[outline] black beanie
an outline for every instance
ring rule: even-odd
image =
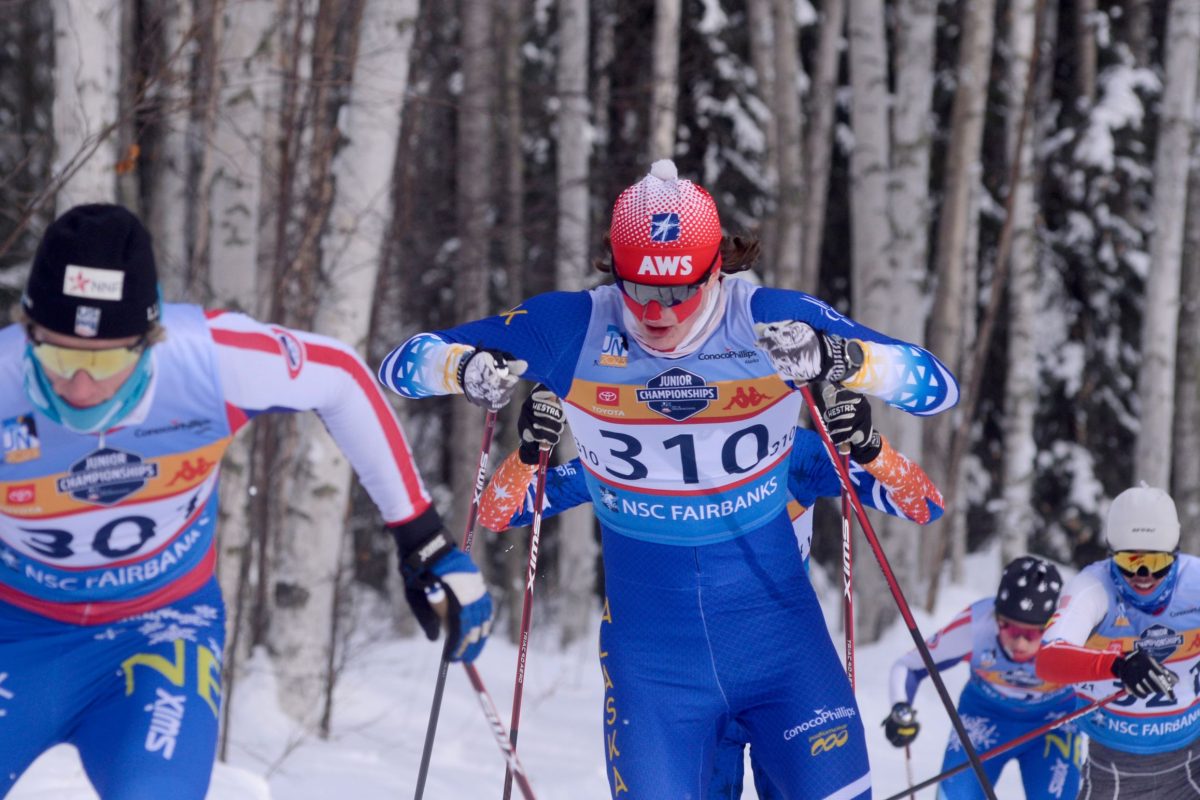
[[[160,315],[157,274],[150,235],[136,216],[124,207],[108,204],[93,204],[73,207],[47,227],[36,253],[22,300],[23,309],[34,322],[50,330],[70,336],[106,339],[122,338],[144,334]]]

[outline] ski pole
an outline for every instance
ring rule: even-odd
[[[447,639],[444,647],[435,688],[419,770],[414,800],[421,800],[425,786],[449,667],[450,643]],[[473,543],[474,531],[480,500],[485,483],[485,479],[497,415],[496,411],[489,410],[486,415],[473,497],[468,513],[462,548],[464,552],[469,553]]]
[[[536,800],[535,796],[525,771],[509,738],[493,701],[486,689],[478,672],[472,664],[464,663],[463,666],[476,692],[481,705],[492,730],[496,741],[502,752],[510,770],[510,774],[514,776],[525,800]]]
[[[816,430],[820,435],[830,456],[838,470],[840,478],[855,512],[862,531],[875,556],[903,619],[916,645],[928,674],[935,686],[962,744],[971,765],[988,800],[997,800],[996,796],[942,679],[887,558],[857,495],[853,490],[849,476],[817,408],[810,388],[805,384],[798,387],[804,399]]]
[[[908,796],[909,800],[915,800],[915,794],[912,763],[911,746],[905,744],[906,775],[908,786]]]
[[[1084,707],[1045,724],[1006,743],[997,746],[979,755],[980,761],[989,760],[1044,734],[1055,728],[1107,705],[1125,694],[1126,690],[1122,689],[1104,698],[1095,701]],[[910,784],[910,788],[889,797],[884,800],[901,800],[904,796],[936,784],[957,774],[969,766],[968,762],[963,762],[914,786]]]
[[[531,622],[534,584],[535,580],[549,455],[550,448],[543,445],[539,450],[533,515],[530,537],[526,584],[524,593],[518,654],[509,735],[511,744],[514,749],[517,743]],[[504,800],[511,800],[513,773],[511,762],[506,771],[503,795]]]
[[[852,545],[851,506],[849,498],[849,491],[844,484],[842,491],[843,580],[844,585],[843,622],[845,641],[845,661],[847,675],[853,692],[855,688],[854,636],[852,580],[853,576],[852,557]],[[848,472],[849,458],[848,454],[843,454],[841,458],[843,466]]]

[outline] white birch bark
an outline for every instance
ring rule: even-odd
[[[53,124],[55,151],[52,174],[58,176],[73,172],[59,188],[56,197],[56,215],[82,203],[116,202],[115,166],[119,157],[115,132],[119,112],[121,0],[54,0],[55,63],[54,77]]]
[[[759,121],[763,132],[764,148],[762,156],[761,190],[772,200],[772,212],[764,215],[759,228],[761,250],[760,265],[756,267],[764,281],[774,285],[779,255],[779,248],[777,202],[779,187],[777,156],[777,142],[778,128],[772,106],[775,95],[774,20],[771,0],[748,0],[746,6],[751,61],[755,74],[757,99],[761,102],[764,116]]]
[[[1134,478],[1165,489],[1169,484],[1172,453],[1171,429],[1174,406],[1175,361],[1180,299],[1180,279],[1187,172],[1178,166],[1188,161],[1195,124],[1193,117],[1200,50],[1200,3],[1172,2],[1166,32],[1165,82],[1154,171],[1154,195],[1152,217],[1156,225],[1151,244],[1151,265],[1143,310],[1141,359],[1138,377],[1141,425],[1135,447]]]
[[[316,331],[352,345],[364,356],[381,249],[391,216],[391,179],[407,82],[412,23],[417,11],[415,0],[368,0],[365,6],[350,98],[338,121],[346,142],[333,161],[337,189],[329,227],[321,247],[323,283],[315,320]],[[301,465],[291,489],[286,528],[277,551],[290,581],[309,591],[309,602],[295,606],[277,605],[272,623],[271,640],[278,676],[280,701],[289,713],[301,720],[319,708],[332,634],[335,593],[342,556],[351,474],[347,460],[315,415],[304,415],[297,426]]]
[[[1013,238],[1008,289],[1008,357],[1004,407],[1003,488],[1004,507],[1000,530],[1002,563],[1028,552],[1028,538],[1034,522],[1032,503],[1037,448],[1034,438],[1034,422],[1040,385],[1038,356],[1035,338],[1037,330],[1037,245],[1034,156],[1036,126],[1031,125],[1019,152],[1013,152],[1019,137],[1019,128],[1034,45],[1036,0],[1016,0],[1011,10],[1009,36],[1008,102],[1010,157],[1019,159],[1020,181],[1010,190],[1015,192],[1013,208]]]
[[[649,161],[673,157],[676,137],[677,117],[679,44],[681,23],[681,0],[655,0],[654,36],[652,68],[652,93],[649,120]]]
[[[965,324],[968,311],[974,314],[976,294],[969,290],[975,279],[968,275],[967,254],[974,255],[973,195],[978,189],[978,170],[983,130],[986,90],[993,46],[995,0],[978,0],[965,8],[958,58],[958,81],[952,113],[952,128],[948,150],[935,260],[937,285],[929,329],[928,347],[953,370],[963,386],[973,365],[965,364],[966,337],[974,331]],[[957,411],[925,420],[923,427],[923,466],[952,504],[960,502],[961,468],[958,475],[948,475],[948,460],[958,419]],[[928,549],[924,557],[933,571],[942,569],[936,551],[950,552],[963,535],[959,522],[963,517],[949,509],[947,525],[928,539]],[[931,582],[930,603],[938,582],[935,576]]]
[[[774,82],[774,118],[776,127],[778,192],[777,213],[778,249],[774,266],[776,286],[798,290],[802,284],[801,270],[803,259],[802,243],[803,121],[800,103],[801,75],[795,0],[777,0],[774,4],[774,51],[775,59]]]
[[[220,111],[211,147],[215,170],[209,187],[209,209],[213,219],[209,228],[210,282],[214,307],[244,311],[256,317],[264,310],[256,300],[258,293],[259,208],[264,147],[263,133],[267,118],[277,112],[278,83],[270,78],[273,59],[278,55],[279,39],[273,25],[275,0],[246,0],[228,5],[218,85]],[[239,585],[245,559],[251,558],[252,538],[247,504],[250,498],[250,435],[244,433],[233,440],[223,459],[220,493],[220,518],[217,575],[229,609],[229,625],[238,624]],[[225,668],[232,671],[249,650],[249,636],[229,636]]]
[[[1097,0],[1075,0],[1075,35],[1076,65],[1075,83],[1078,97],[1088,109],[1094,104],[1096,96],[1098,52],[1096,36],[1097,14]]]
[[[558,182],[557,289],[575,292],[586,287],[589,239],[589,158],[591,147],[588,122],[589,107],[587,95],[589,21],[588,0],[561,0],[559,7],[559,34],[560,46],[557,88],[559,95],[557,177]],[[595,584],[597,548],[593,533],[591,509],[585,506],[562,515],[559,524],[558,580],[562,601],[562,641],[566,644],[588,634],[594,610],[593,593]],[[560,460],[565,461],[577,455],[569,435],[558,446]]]
[[[848,23],[850,46],[850,75],[853,94],[851,111],[855,140],[851,161],[852,310],[856,319],[875,327],[885,327],[891,306],[889,296],[891,273],[889,246],[888,184],[890,165],[888,105],[887,52],[884,30],[883,4],[881,0],[849,0]]]
[[[805,183],[803,205],[802,247],[804,252],[800,289],[809,292],[816,292],[825,221],[830,169],[832,156],[835,98],[846,14],[846,0],[823,0],[819,38],[809,104],[810,117],[805,148]]]
[[[153,236],[160,283],[165,297],[177,301],[183,300],[189,250],[186,233],[193,188],[189,183],[188,125],[191,99],[190,70],[195,48],[194,38],[185,45],[183,37],[192,37],[192,0],[168,0],[159,5],[162,30],[162,46],[168,54],[178,52],[178,56],[166,66],[169,73],[160,85],[159,96],[162,131],[159,157],[155,166],[155,182],[152,202],[147,210],[146,223]]]

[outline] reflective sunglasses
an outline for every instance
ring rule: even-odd
[[[1023,625],[1007,620],[998,620],[998,629],[1005,634],[1011,637],[1031,642],[1040,641],[1043,634],[1043,629],[1039,627]]]
[[[678,305],[690,299],[699,292],[702,283],[696,283],[685,285],[652,285],[629,282],[618,278],[616,282],[623,293],[640,305],[646,305],[652,301],[656,301],[665,308]]]
[[[136,363],[146,349],[146,343],[143,339],[131,345],[121,347],[92,350],[70,348],[37,341],[31,337],[33,354],[45,370],[65,379],[69,379],[79,370],[85,371],[95,380],[99,381],[113,377]]]
[[[1112,554],[1113,561],[1122,574],[1128,577],[1135,577],[1139,575],[1148,575],[1158,579],[1166,576],[1174,562],[1176,557],[1174,553],[1162,552],[1120,551]]]

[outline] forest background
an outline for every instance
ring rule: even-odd
[[[947,495],[949,514],[929,529],[873,518],[910,601],[932,609],[945,577],[961,578],[966,553],[994,545],[1002,560],[1028,551],[1080,567],[1102,554],[1101,523],[1109,499],[1138,479],[1170,489],[1179,504],[1185,551],[1200,552],[1200,174],[1196,116],[1200,3],[1186,0],[326,0],[0,0],[0,289],[4,306],[15,304],[42,229],[77,202],[119,201],[139,213],[153,232],[166,299],[242,310],[266,321],[320,331],[354,344],[372,365],[409,334],[507,310],[537,291],[589,288],[605,278],[593,269],[614,197],[663,156],[715,195],[727,232],[759,236],[764,254],[756,273],[765,284],[810,291],[872,327],[930,348],[958,374],[965,396],[955,411],[922,421],[876,407],[877,425],[899,449],[922,464]],[[386,599],[398,635],[418,635],[398,587],[389,536],[318,419],[262,419],[235,443],[224,463],[219,575],[232,614],[225,675],[226,709],[237,701],[238,669],[255,646],[273,654],[282,705],[317,730],[328,730],[334,683],[352,654],[348,621],[366,592]],[[459,397],[406,404],[393,398],[426,481],[453,531],[460,531],[474,475],[483,415]],[[547,525],[539,561],[537,626],[553,626],[565,646],[592,629],[602,572],[591,514],[580,509]],[[525,532],[476,538],[476,555],[500,604],[500,631],[515,638],[526,559]],[[876,568],[864,562],[857,574],[857,632],[864,643],[877,638],[897,613]],[[832,568],[842,552],[834,509],[818,509],[815,561]],[[498,454],[513,446],[513,413],[502,416]]]

